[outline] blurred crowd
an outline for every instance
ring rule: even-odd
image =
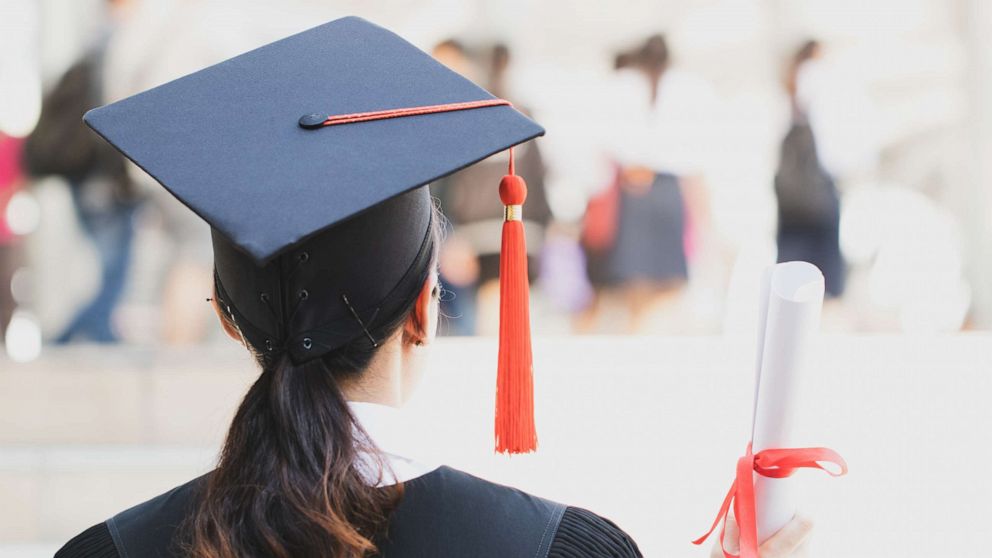
[[[569,140],[586,145],[584,161],[547,156],[544,138],[529,143],[516,152],[517,171],[530,185],[524,212],[537,331],[548,333],[718,333],[729,327],[740,283],[772,261],[806,260],[818,265],[826,278],[828,327],[858,330],[958,330],[969,326],[972,287],[964,277],[960,223],[938,200],[921,191],[880,185],[878,170],[887,148],[878,112],[868,90],[829,55],[831,44],[809,38],[793,42],[774,63],[782,70],[774,80],[786,119],[770,122],[776,153],[765,172],[765,194],[774,202],[773,223],[765,232],[769,251],[735,241],[734,227],[713,210],[714,182],[726,184],[728,108],[714,84],[680,65],[678,45],[663,33],[633,35],[601,58],[613,61],[594,101],[568,115],[573,122],[590,124]],[[70,65],[36,91],[18,96],[20,107],[0,112],[0,330],[14,359],[33,358],[43,344],[145,342],[185,345],[210,338],[211,249],[207,226],[84,126],[81,117],[87,109],[131,95],[237,53],[260,41],[209,22],[251,15],[216,11],[209,3],[111,0],[102,3],[100,21]],[[507,162],[498,155],[430,185],[450,224],[440,259],[445,333],[455,335],[493,334],[497,323],[500,229],[503,209],[495,190]],[[423,44],[436,59],[543,122],[541,106],[531,106],[511,84],[519,56],[511,42],[465,34]],[[0,61],[0,77],[8,70],[21,45],[8,44]],[[3,114],[30,114],[35,113],[29,126],[4,125]],[[570,187],[581,193],[580,212],[555,190]],[[582,168],[585,185],[574,183],[569,167]]]

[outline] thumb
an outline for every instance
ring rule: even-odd
[[[723,548],[729,553],[734,555],[739,554],[739,527],[733,515],[729,513],[725,519],[723,543],[723,547],[721,549],[721,541],[717,538],[711,552],[711,558],[724,558]]]
[[[811,534],[813,523],[809,518],[797,515],[782,528],[759,547],[759,555],[763,558],[796,558],[804,554],[805,543]]]

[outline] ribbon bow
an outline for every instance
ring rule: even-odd
[[[769,449],[753,454],[750,442],[745,455],[738,460],[736,470],[736,477],[710,530],[692,543],[697,545],[702,544],[725,519],[732,502],[740,531],[740,555],[730,554],[723,546],[725,530],[725,523],[720,532],[720,544],[725,558],[758,558],[758,547],[753,472],[768,478],[783,478],[791,476],[797,469],[804,468],[820,469],[835,477],[841,476],[847,473],[847,464],[839,454],[829,448],[809,448]],[[824,467],[822,463],[831,463],[840,468],[836,472]]]

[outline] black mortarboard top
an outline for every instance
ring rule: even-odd
[[[318,113],[329,115],[490,99],[494,96],[444,66],[394,33],[359,18],[348,17],[299,33],[121,101],[89,112],[84,118],[89,125],[221,233],[262,263],[304,238],[390,198],[444,176],[509,147],[543,134],[543,128],[507,105],[309,130],[298,125],[302,116]]]
[[[235,309],[246,337],[288,352],[296,362],[319,356],[369,331],[387,295],[422,254],[430,207],[425,184],[544,133],[539,125],[388,30],[350,16],[299,33],[118,102],[87,112],[84,121],[213,227],[218,289]],[[297,312],[297,297],[286,292],[290,287],[307,296],[306,281],[330,281],[349,297],[344,306],[335,300],[309,300],[307,306],[320,310]],[[287,260],[317,256],[310,248],[333,252],[336,264],[314,262],[304,274]],[[524,197],[511,183],[506,187],[509,207],[518,208]],[[529,326],[526,354],[517,359],[530,374]],[[334,115],[351,115],[350,123],[331,125]],[[440,106],[444,109],[423,114],[402,110]],[[519,211],[508,209],[508,223],[519,224]],[[372,111],[372,119],[352,118]],[[450,105],[468,103],[463,110]]]

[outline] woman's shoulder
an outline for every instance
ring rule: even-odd
[[[113,540],[109,527],[105,521],[87,529],[70,540],[55,554],[53,558],[117,558],[121,556]]]
[[[205,479],[206,475],[187,482],[153,498],[123,511],[103,522],[89,528],[72,538],[56,553],[55,558],[115,558],[119,556],[141,556],[158,555],[171,549],[176,532],[185,520],[197,490]]]
[[[483,526],[483,533],[466,534],[467,538],[475,542],[491,533],[502,542],[507,532],[513,532],[520,542],[529,537],[537,549],[536,554],[532,551],[527,555],[542,555],[553,558],[640,558],[641,554],[632,538],[613,522],[590,511],[541,498],[518,489],[489,481],[452,468],[442,467],[433,473],[406,483],[404,502],[400,507],[398,519],[429,513],[436,504],[453,523],[447,526],[450,532],[460,532],[467,525]],[[414,516],[413,524],[419,523]]]
[[[613,522],[586,509],[574,507],[567,507],[560,522],[548,555],[549,558],[597,558],[601,557],[622,558],[641,558],[642,555],[635,541],[624,531]]]

